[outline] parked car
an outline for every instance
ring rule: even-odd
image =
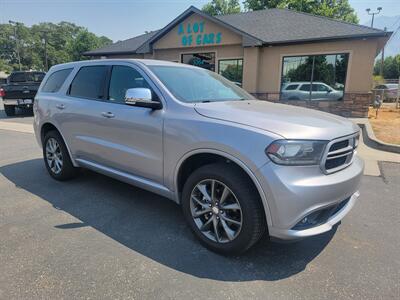
[[[257,100],[245,91],[216,73],[193,66],[155,60],[97,60],[64,64],[52,67],[42,83],[34,102],[34,128],[37,140],[43,149],[44,162],[49,173],[55,180],[66,180],[77,176],[79,168],[87,168],[162,195],[181,204],[185,219],[196,236],[206,247],[224,254],[239,253],[248,249],[267,232],[271,238],[294,240],[327,232],[349,212],[358,198],[358,188],[363,171],[363,163],[356,153],[360,128],[348,120],[334,115],[303,108]]]
[[[379,95],[381,95],[381,91],[383,91],[384,95],[384,100],[387,100],[392,101],[396,99],[398,94],[399,84],[391,83],[387,83],[389,84],[382,84],[378,85],[374,88],[375,92]]]
[[[4,105],[4,109],[7,116],[14,116],[16,107],[23,108],[32,109],[33,105],[34,98],[41,82],[45,75],[45,72],[27,71],[17,71],[19,72],[14,72],[8,77],[7,84],[3,85],[0,91],[0,96],[2,99]]]
[[[341,100],[343,96],[343,91],[337,90],[326,84],[322,82],[313,82],[312,84],[309,82],[291,82],[283,85],[281,95],[282,100],[310,100],[310,88],[311,90],[311,100]]]

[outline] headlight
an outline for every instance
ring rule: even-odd
[[[269,158],[274,162],[281,165],[318,165],[319,163],[325,147],[328,141],[297,140],[277,140],[272,143],[267,147],[265,151]]]

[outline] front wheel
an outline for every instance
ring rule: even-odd
[[[214,164],[201,167],[192,173],[184,185],[182,196],[182,207],[184,215],[192,230],[202,243],[204,245],[211,250],[223,254],[238,254],[244,252],[257,242],[265,231],[266,227],[264,210],[258,192],[248,177],[245,175],[235,166],[227,164]]]

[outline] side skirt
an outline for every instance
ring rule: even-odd
[[[76,162],[81,166],[94,171],[121,181],[138,187],[160,195],[176,202],[176,198],[174,193],[170,190],[164,186],[160,184],[144,178],[137,176],[118,170],[111,168],[80,158],[75,158]]]

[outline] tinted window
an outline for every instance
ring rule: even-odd
[[[11,82],[24,82],[26,81],[26,77],[25,73],[13,73],[15,74],[11,74],[9,80]]]
[[[18,72],[10,75],[9,80],[11,82],[41,82],[43,79],[45,75],[45,73],[41,72]]]
[[[298,86],[297,84],[293,85],[290,85],[285,88],[285,90],[296,90]]]
[[[310,84],[303,84],[300,88],[300,90],[305,91],[310,91]]]
[[[112,71],[109,88],[109,94],[108,99],[112,102],[125,103],[125,93],[127,89],[132,88],[151,88],[140,73],[131,67],[125,66],[113,66]]]
[[[42,89],[42,92],[48,92],[53,93],[59,91],[65,80],[71,72],[73,68],[69,68],[69,69],[60,70],[55,72],[50,75]]]
[[[89,66],[87,67],[82,67],[77,74],[71,84],[69,93],[71,96],[87,98],[92,99],[102,99],[104,96],[104,85],[107,68],[106,66]]]

